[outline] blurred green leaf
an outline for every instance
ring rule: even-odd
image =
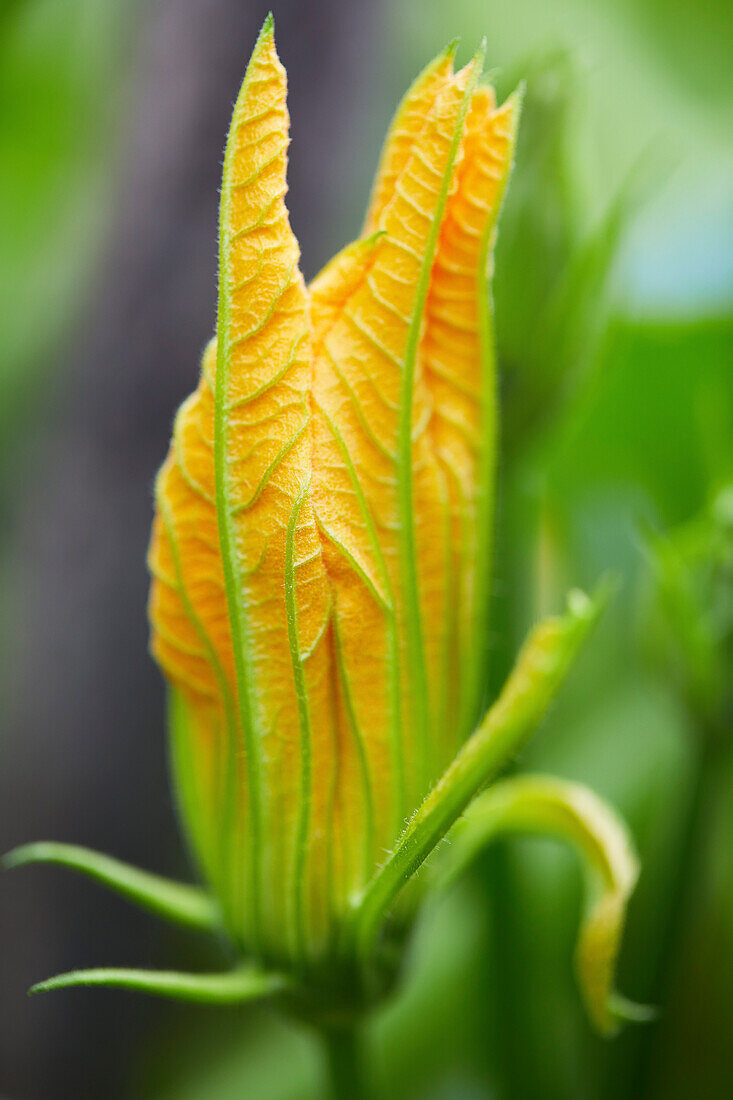
[[[653,574],[653,589],[647,632],[656,662],[682,693],[702,735],[721,737],[732,734],[729,726],[733,717],[733,486],[721,490],[704,513],[666,536],[647,531],[646,543]]]
[[[552,450],[541,455],[547,474],[548,493],[568,512],[603,492],[646,494],[664,526],[682,523],[698,512],[709,496],[711,476],[704,410],[713,402],[717,408],[716,442],[717,479],[733,479],[733,387],[731,383],[731,348],[733,344],[733,317],[718,317],[693,321],[629,321],[617,317],[610,328],[593,383],[560,436],[552,441]]]
[[[53,360],[41,363],[70,323],[78,306],[101,231],[102,197],[106,183],[111,79],[124,37],[121,33],[127,17],[122,0],[25,0],[21,3],[3,3],[0,12],[0,160],[4,167],[0,177],[0,330],[3,334],[3,400],[0,406],[0,441],[6,446],[22,405],[33,393],[41,370],[52,370]]]

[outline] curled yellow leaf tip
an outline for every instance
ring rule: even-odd
[[[589,900],[578,938],[575,958],[579,984],[589,1017],[599,1033],[610,1035],[616,1031],[622,1018],[640,1021],[651,1018],[649,1008],[628,1002],[613,991],[613,978],[628,902],[639,876],[639,862],[627,830],[617,814],[586,786],[551,777],[524,775],[497,783],[477,798],[451,833],[452,844],[446,849],[438,868],[445,880],[452,880],[488,842],[505,833],[528,833],[553,836],[572,845],[582,858],[587,874]]]

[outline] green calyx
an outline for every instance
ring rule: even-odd
[[[590,905],[579,938],[576,961],[581,989],[591,1020],[600,1032],[611,1035],[622,1019],[648,1019],[651,1010],[624,1000],[612,990],[613,969],[628,899],[636,882],[638,866],[630,840],[615,814],[586,788],[545,777],[528,777],[492,782],[538,727],[608,598],[610,586],[604,584],[593,599],[577,591],[570,594],[566,614],[541,622],[531,633],[502,692],[439,781],[417,809],[394,848],[360,897],[354,899],[351,917],[338,942],[320,964],[287,973],[244,960],[230,971],[207,975],[114,968],[73,971],[36,984],[32,993],[79,985],[120,987],[154,995],[208,1004],[230,1004],[276,996],[290,1013],[324,1027],[347,1026],[394,986],[403,950],[389,916],[404,886],[449,834],[452,844],[431,858],[424,881],[426,889],[440,889],[462,872],[483,845],[503,834],[532,831],[554,835],[577,848],[589,873]],[[8,869],[42,861],[77,870],[158,916],[187,927],[220,935],[223,929],[218,904],[206,890],[160,877],[79,846],[42,842],[15,849],[2,861]]]

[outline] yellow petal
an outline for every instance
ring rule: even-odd
[[[307,489],[311,474],[309,301],[298,266],[299,250],[285,208],[288,126],[285,73],[276,55],[271,24],[266,24],[255,48],[235,108],[225,159],[220,228],[220,298],[217,339],[208,348],[198,389],[179,414],[171,452],[158,481],[158,518],[151,549],[153,649],[170,677],[181,689],[202,742],[210,727],[233,729],[239,772],[233,798],[245,836],[232,854],[238,896],[230,899],[228,916],[240,936],[265,953],[302,955],[326,936],[328,909],[326,838],[329,831],[335,758],[330,676],[330,593]]]
[[[448,200],[432,270],[420,351],[420,364],[433,406],[428,433],[444,479],[449,506],[449,560],[446,572],[447,598],[425,607],[426,635],[444,638],[443,663],[433,669],[433,678],[446,687],[440,729],[447,731],[444,762],[448,760],[476,717],[478,677],[468,671],[476,659],[486,601],[486,585],[491,569],[488,552],[496,440],[495,367],[488,321],[488,275],[491,259],[491,238],[511,164],[520,102],[516,94],[496,110],[492,89],[482,87],[476,91],[468,114],[454,188]]]
[[[378,227],[385,208],[393,196],[396,183],[407,162],[424,127],[425,120],[433,109],[438,95],[452,76],[452,65],[456,44],[452,43],[449,47],[435,58],[419,75],[408,90],[396,112],[387,134],[373,185],[363,231],[364,237],[372,234]]]
[[[428,701],[417,699],[410,667],[409,621],[412,610],[404,590],[405,559],[400,511],[400,433],[406,370],[411,338],[416,340],[432,254],[453,168],[474,70],[473,65],[444,83],[392,188],[392,195],[379,216],[380,236],[367,247],[352,246],[315,281],[311,290],[317,338],[314,343],[314,453],[313,502],[322,536],[325,563],[333,581],[335,621],[347,716],[358,750],[366,756],[378,852],[393,839],[405,816],[425,790],[430,763],[426,754],[427,729],[416,717]],[[417,425],[415,468],[429,460],[423,431],[428,396],[415,378],[415,393],[408,396],[407,417]],[[344,804],[362,814],[363,794],[344,791]]]
[[[451,264],[474,232],[485,239],[492,200],[482,189],[482,126],[494,111],[487,93],[474,94],[478,64],[451,76],[449,52],[432,65],[409,93],[388,138],[369,216],[375,231],[338,254],[306,292],[285,204],[288,133],[286,82],[268,21],[259,37],[236,104],[225,157],[221,207],[218,335],[205,352],[199,386],[178,414],[171,450],[157,481],[157,516],[151,544],[153,650],[176,690],[171,708],[175,766],[194,845],[219,895],[229,928],[244,944],[270,959],[318,957],[433,779],[443,767],[456,736],[445,734],[448,698],[444,691],[448,649],[458,637],[450,602],[469,589],[477,558],[454,560],[457,523],[479,522],[456,496],[453,462],[465,461],[456,482],[474,507],[475,473],[435,413],[436,391],[449,379],[444,419],[469,390],[473,414],[479,377],[467,345],[446,365],[436,350],[445,324],[443,288]],[[472,293],[482,292],[480,247]],[[462,318],[477,306],[461,300]],[[460,371],[472,374],[461,389]]]
[[[234,650],[239,714],[247,763],[250,839],[256,865],[250,888],[257,936],[263,951],[279,952],[287,941],[299,957],[324,935],[327,862],[326,842],[335,764],[330,690],[329,623],[331,596],[308,490],[312,460],[309,397],[311,374],[309,300],[298,266],[299,252],[285,206],[288,130],[285,72],[277,57],[271,25],[266,26],[255,49],[235,108],[225,157],[220,222],[220,283],[215,394],[215,459],[219,529]]]
[[[148,559],[153,578],[148,609],[152,626],[151,649],[170,679],[197,720],[185,733],[196,761],[193,796],[204,806],[199,822],[190,827],[196,853],[217,888],[227,919],[234,920],[236,904],[231,885],[231,852],[223,839],[225,819],[229,820],[235,812],[236,778],[230,775],[236,766],[237,726],[234,692],[234,666],[214,499],[213,424],[213,397],[205,378],[212,371],[216,348],[212,341],[205,354],[203,375],[197,390],[182,406],[176,418],[170,452],[156,480],[156,513]]]
[[[332,258],[312,281],[309,287],[311,307],[312,338],[314,346],[325,336],[338,319],[340,312],[363,283],[374,260],[374,251],[382,234],[376,232],[369,236],[350,243]]]

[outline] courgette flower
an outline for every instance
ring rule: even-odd
[[[183,806],[199,858],[218,893],[228,926],[242,943],[277,961],[320,956],[415,809],[467,736],[477,711],[477,668],[486,589],[491,470],[495,449],[494,382],[478,303],[485,297],[492,230],[511,161],[519,98],[497,109],[488,88],[477,88],[478,61],[453,74],[451,49],[437,59],[410,90],[388,137],[361,239],[346,246],[306,288],[285,204],[288,133],[286,79],[269,26],[255,48],[234,112],[225,161],[221,211],[218,332],[205,351],[198,389],[178,412],[170,452],[157,480],[155,528],[150,552],[152,648],[174,690],[176,758],[191,783]]]
[[[289,129],[285,76],[268,19],[258,39],[235,106],[224,159],[219,242],[219,294],[216,333],[204,352],[198,387],[177,413],[170,450],[157,479],[150,551],[152,650],[169,683],[173,771],[182,817],[210,895],[158,880],[58,846],[22,850],[14,862],[43,858],[67,861],[185,923],[223,928],[249,963],[227,976],[168,976],[94,970],[52,980],[51,984],[110,982],[217,1001],[285,991],[292,998],[328,988],[334,1010],[373,998],[424,890],[445,873],[446,852],[418,879],[413,874],[540,721],[599,607],[576,591],[565,614],[535,628],[502,694],[481,722],[496,443],[496,386],[489,295],[494,228],[512,163],[521,95],[497,107],[491,88],[480,85],[481,54],[455,73],[451,46],[411,86],[388,133],[362,232],[306,286],[285,202]],[[590,917],[581,977],[600,1027],[608,1027],[611,966],[636,863],[620,823],[572,790],[567,796],[569,833],[600,872],[610,902]],[[563,790],[512,781],[510,820],[557,829]],[[501,797],[461,821],[459,859],[507,822]]]

